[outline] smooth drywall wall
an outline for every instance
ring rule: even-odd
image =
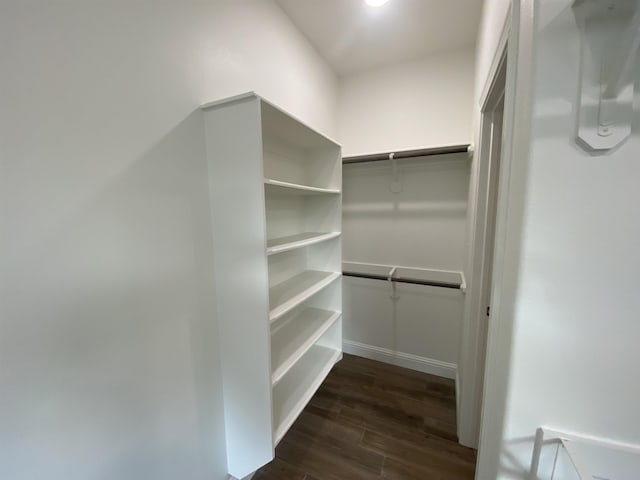
[[[202,118],[197,108],[202,102],[255,89],[320,130],[333,134],[336,83],[332,73],[280,10],[271,1],[68,1],[60,2],[14,0],[0,5],[0,146],[1,150],[0,199],[0,389],[4,393],[0,415],[0,477],[10,479],[226,479],[223,414],[213,285],[212,228],[210,220]]]
[[[630,73],[635,80],[635,96],[631,138],[614,150],[596,155],[585,152],[575,139],[577,102],[581,71],[581,39],[570,0],[535,2],[537,26],[534,41],[536,49],[530,155],[512,161],[527,162],[524,182],[520,185],[512,175],[505,203],[510,206],[524,204],[521,220],[508,218],[505,228],[508,232],[521,222],[522,236],[506,236],[506,251],[520,253],[514,261],[505,262],[503,269],[510,277],[517,274],[517,287],[514,296],[500,300],[514,306],[513,318],[503,319],[512,323],[510,342],[493,344],[492,357],[510,359],[505,412],[491,410],[498,402],[486,403],[484,421],[499,421],[504,414],[504,430],[500,439],[483,433],[480,454],[481,478],[527,479],[535,430],[540,426],[640,445],[640,388],[637,381],[640,356],[638,349],[640,298],[636,292],[639,265],[640,224],[636,210],[640,197],[637,181],[640,176],[640,70],[636,62]],[[492,391],[505,380],[491,378],[486,391]],[[629,54],[618,42],[614,42],[616,55]],[[497,475],[489,476],[491,463],[499,464]],[[625,31],[619,23],[613,31]],[[490,332],[497,339],[501,332]],[[586,80],[591,83],[598,74]]]
[[[474,74],[475,50],[471,47],[463,50],[444,52],[414,61],[371,70],[341,78],[339,86],[338,117],[339,139],[343,145],[343,155],[350,155],[402,150],[435,146],[470,143],[474,86]]]

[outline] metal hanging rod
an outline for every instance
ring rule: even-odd
[[[372,279],[376,280],[389,281],[400,283],[414,284],[461,290],[461,284],[459,283],[441,282],[437,281],[423,280],[400,277],[392,277],[391,279],[386,275],[366,274],[354,272],[343,271],[343,276],[351,277]]]
[[[461,145],[456,145],[403,151],[353,156],[343,157],[343,165],[371,162],[384,161],[390,160],[390,158],[396,159],[411,158],[440,155],[466,153],[470,151],[471,145],[469,144],[459,144]]]

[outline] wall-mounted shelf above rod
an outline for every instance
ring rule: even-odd
[[[471,144],[454,145],[402,151],[351,156],[343,157],[343,165],[352,164],[373,162],[382,161],[387,161],[391,159],[399,159],[416,158],[439,155],[467,153],[471,151]]]
[[[460,290],[464,292],[466,289],[465,281],[462,272],[437,270],[409,267],[398,267],[394,266],[356,262],[343,262],[343,276],[386,281],[400,283],[430,286]]]

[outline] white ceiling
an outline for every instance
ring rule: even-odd
[[[390,0],[386,5],[376,8],[369,7],[361,0],[275,0],[339,75],[349,74],[375,67],[418,58],[425,55],[475,45],[483,0]]]

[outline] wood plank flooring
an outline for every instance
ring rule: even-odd
[[[455,394],[453,381],[350,355],[345,354],[343,360],[336,365],[309,404],[277,447],[275,459],[256,473],[253,480],[355,480],[376,479],[399,480],[473,480],[475,471],[476,451],[457,444],[455,421]]]

